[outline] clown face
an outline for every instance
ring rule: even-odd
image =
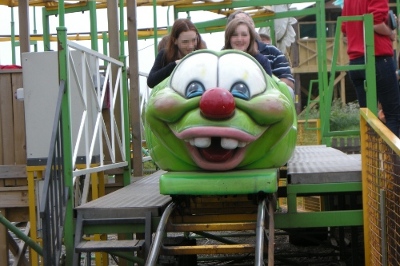
[[[185,57],[176,67],[171,76],[154,88],[145,109],[145,129],[147,146],[153,159],[161,169],[172,171],[224,171],[236,169],[257,169],[279,167],[285,164],[294,150],[296,138],[296,115],[294,105],[287,87],[277,79],[269,77],[252,56],[237,50],[226,50],[218,52],[207,50],[199,50]]]

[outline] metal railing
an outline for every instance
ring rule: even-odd
[[[361,139],[363,198],[364,228],[365,265],[400,265],[400,257],[399,252],[400,240],[400,141],[369,109],[362,108],[360,112],[361,114]]]
[[[84,175],[96,172],[128,166],[125,144],[126,131],[125,118],[129,116],[123,106],[124,99],[127,95],[124,94],[122,86],[122,73],[123,63],[119,61],[72,42],[68,42],[69,54],[68,63],[70,66],[70,87],[76,89],[74,93],[71,88],[71,94],[75,95],[76,104],[71,99],[71,106],[76,107],[79,103],[82,109],[76,114],[80,117],[79,126],[74,132],[73,162],[75,162],[74,172],[74,176]],[[77,167],[79,155],[83,155],[85,159],[84,164],[84,168]],[[110,123],[106,124],[105,118],[103,114],[103,109],[108,109]],[[110,158],[110,162],[106,163],[103,157],[103,153],[108,153]],[[95,156],[99,156],[98,165],[94,166],[92,162]],[[103,74],[99,65],[106,65]],[[121,103],[117,105],[117,100]],[[75,55],[72,51],[76,51]],[[116,76],[113,77],[114,72]]]
[[[337,24],[335,36],[335,43],[333,51],[331,71],[327,88],[323,88],[319,95],[320,109],[322,143],[331,145],[331,137],[338,136],[350,136],[360,134],[359,130],[336,131],[332,131],[330,127],[330,119],[333,95],[336,77],[336,72],[356,70],[364,70],[366,74],[365,86],[368,87],[367,94],[367,107],[373,112],[377,113],[376,85],[375,70],[374,41],[373,30],[369,30],[373,28],[373,23],[372,14],[366,14],[362,16],[342,16],[337,18]],[[341,25],[345,22],[351,22],[354,21],[362,21],[364,28],[364,43],[366,59],[365,64],[351,65],[340,65],[338,61],[339,55],[339,45],[341,33]]]
[[[61,128],[62,123],[61,118],[61,113],[62,99],[65,89],[64,81],[60,81],[60,85],[58,98],[57,100],[56,111],[50,145],[48,158],[46,166],[43,189],[42,201],[40,203],[40,216],[42,221],[43,243],[43,265],[61,265],[62,252],[63,246],[63,238],[66,206],[68,199],[68,189],[64,184],[63,163],[62,156],[63,152],[62,137],[63,139]]]
[[[119,61],[74,43],[68,41],[67,62],[68,75],[67,82],[61,81],[48,159],[45,171],[44,183],[40,207],[40,216],[42,221],[43,241],[43,265],[59,265],[64,264],[63,259],[66,259],[68,265],[68,257],[73,251],[73,241],[71,241],[73,218],[71,214],[71,208],[74,204],[75,196],[70,186],[74,177],[85,176],[84,192],[89,190],[91,175],[111,169],[122,168],[130,178],[129,159],[129,114],[126,100],[128,96],[126,87],[123,87],[123,63]],[[85,203],[88,193],[84,193],[80,203]],[[70,113],[66,120],[71,121],[64,121],[64,112]],[[105,66],[104,70],[99,66]]]

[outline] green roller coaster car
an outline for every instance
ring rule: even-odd
[[[171,75],[153,89],[145,109],[145,125],[146,141],[151,157],[161,169],[174,172],[207,171],[215,172],[275,168],[284,165],[290,158],[295,148],[297,132],[297,121],[294,103],[287,86],[276,78],[268,76],[259,63],[251,55],[235,50],[212,51],[208,50],[199,50],[188,55],[178,64]]]

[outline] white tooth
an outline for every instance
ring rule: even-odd
[[[239,148],[242,148],[246,146],[248,144],[245,142],[239,142],[238,145]]]
[[[222,138],[221,140],[221,144],[222,148],[227,149],[233,149],[237,148],[238,144],[238,141],[234,139],[228,138]]]
[[[195,144],[195,143],[194,139],[190,139],[189,141],[190,145],[194,146]]]
[[[199,148],[206,148],[210,146],[211,144],[211,138],[195,138],[194,141],[194,145]],[[191,144],[193,145],[192,142]]]

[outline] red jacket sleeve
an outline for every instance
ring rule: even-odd
[[[372,13],[374,22],[373,20],[374,25],[384,22],[386,23],[388,18],[388,12],[389,10],[388,1],[376,0],[369,0],[368,3],[368,13]]]

